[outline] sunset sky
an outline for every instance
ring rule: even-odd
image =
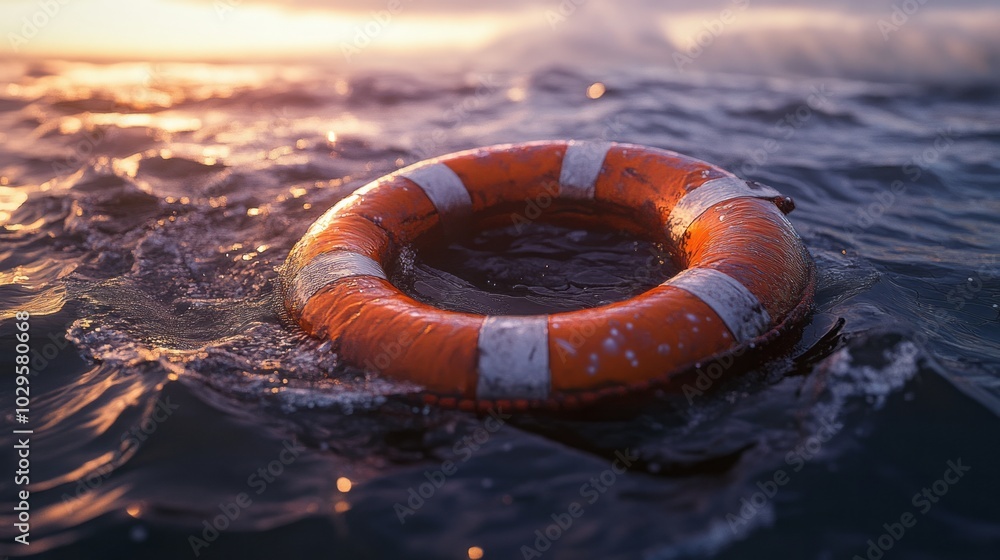
[[[955,0],[947,3],[911,1],[910,14],[900,14],[897,0],[614,0],[518,0],[472,2],[453,0],[0,0],[0,55],[5,59],[183,60],[256,62],[270,60],[320,60],[334,64],[409,63],[414,56],[425,69],[436,63],[472,64],[478,67],[558,64],[571,60],[597,66],[646,64],[673,69],[678,51],[699,57],[696,70],[784,75],[833,75],[906,81],[927,77],[967,77],[990,81],[1000,80],[1000,37],[995,30],[999,10],[995,0]]]
[[[528,33],[555,36],[560,16],[580,27],[622,21],[621,29],[654,26],[673,38],[683,40],[726,7],[748,15],[733,24],[738,27],[754,23],[803,26],[844,25],[843,15],[871,14],[857,21],[876,32],[876,20],[891,15],[891,0],[823,2],[792,2],[788,0],[721,0],[717,2],[630,0],[509,0],[502,2],[467,2],[451,0],[0,0],[0,31],[4,36],[0,52],[30,57],[169,58],[232,58],[320,54],[360,47],[362,51],[436,47],[471,48],[486,45],[507,34]],[[957,0],[942,6],[927,4],[921,10],[988,8],[986,0]],[[619,41],[622,37],[608,36],[607,41]]]
[[[4,34],[3,51],[30,57],[160,58],[232,58],[326,53],[359,47],[361,51],[407,47],[431,47],[449,45],[476,46],[495,38],[499,32],[532,9],[524,6],[501,14],[486,10],[460,10],[456,13],[445,13],[422,6],[418,12],[409,5],[412,0],[400,0],[394,14],[388,11],[391,2],[290,2],[286,3],[231,0],[0,0],[0,29]],[[538,21],[544,21],[544,13],[534,13]]]

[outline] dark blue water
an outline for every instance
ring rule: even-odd
[[[29,311],[34,370],[31,381],[30,547],[12,544],[14,434],[0,431],[2,554],[80,558],[414,558],[497,558],[847,558],[883,554],[886,559],[993,558],[1000,542],[998,430],[1000,426],[1000,201],[996,194],[1000,149],[1000,88],[980,80],[895,83],[860,78],[770,78],[721,73],[679,73],[648,65],[599,69],[569,63],[495,72],[334,69],[288,65],[8,63],[0,96],[0,351],[6,373],[14,370],[16,310]],[[556,138],[619,140],[666,148],[706,160],[777,188],[797,201],[791,219],[816,261],[819,277],[815,317],[797,346],[742,376],[707,382],[698,391],[569,416],[485,417],[406,404],[415,388],[344,366],[325,344],[305,338],[280,320],[273,304],[275,269],[314,219],[358,186],[425,157],[482,145]],[[642,289],[622,271],[651,249],[628,235],[543,230],[523,239],[493,238],[466,247],[461,266],[432,254],[402,263],[428,301],[443,292],[486,310],[564,304],[555,291],[584,308]],[[6,427],[15,426],[13,375],[0,386]],[[600,80],[605,95],[588,100],[587,88]],[[508,258],[517,242],[529,248],[522,259]]]

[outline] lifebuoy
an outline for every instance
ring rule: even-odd
[[[467,409],[499,405],[517,409],[537,407],[572,407],[608,395],[674,384],[677,376],[719,357],[770,342],[806,318],[814,295],[814,267],[802,241],[784,215],[794,205],[772,188],[748,182],[710,164],[669,151],[634,145],[603,142],[551,141],[489,147],[457,153],[412,165],[361,187],[320,217],[291,251],[280,273],[284,308],[290,318],[310,335],[331,340],[342,361],[424,386],[426,402]],[[407,297],[387,279],[386,269],[398,256],[398,251],[426,233],[460,228],[478,213],[547,196],[567,201],[625,209],[639,226],[660,232],[679,258],[682,272],[634,298],[594,308],[540,316],[486,316],[442,310]]]

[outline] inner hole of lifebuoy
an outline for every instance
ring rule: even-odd
[[[413,246],[402,251],[397,269],[392,272],[392,281],[414,299],[447,310],[493,315],[521,315],[546,314],[590,308],[631,298],[667,280],[679,270],[668,244],[651,233],[659,228],[642,226],[642,221],[618,209],[553,204],[543,212],[531,213],[516,207],[496,209],[473,217],[470,227],[460,232],[438,232],[424,236]]]

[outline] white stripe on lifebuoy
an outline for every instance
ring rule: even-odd
[[[477,398],[485,399],[504,398],[544,399],[549,396],[551,381],[548,344],[548,316],[490,316],[485,319],[479,332],[478,343],[478,369]]]
[[[398,174],[417,184],[424,191],[435,207],[443,220],[470,213],[472,206],[471,198],[468,191],[461,178],[450,168],[442,163],[432,163],[430,164],[401,170]]]
[[[342,278],[353,276],[372,276],[384,279],[388,279],[381,265],[376,261],[365,255],[347,251],[334,251],[318,255],[303,266],[294,277],[292,289],[292,293],[297,310],[301,310],[310,298],[328,285]]]
[[[734,177],[724,177],[708,181],[681,198],[670,213],[667,226],[672,239],[679,244],[689,226],[706,211],[716,205],[733,199],[746,197],[759,198],[772,198],[781,196],[779,192],[768,186],[756,184],[750,185],[741,179]]]
[[[596,180],[603,166],[605,158],[612,144],[608,142],[581,142],[573,141],[568,144],[566,152],[563,158],[560,174],[560,197],[572,199],[593,199]]]
[[[662,284],[684,290],[698,297],[718,314],[730,331],[737,342],[742,342],[755,338],[768,330],[771,318],[756,296],[739,281],[720,271],[708,268],[694,268],[685,270]]]

